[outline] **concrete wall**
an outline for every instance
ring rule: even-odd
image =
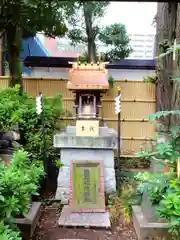
[[[152,76],[152,74],[156,71],[152,70],[135,70],[117,69],[109,69],[108,72],[109,72],[109,76],[111,76],[116,80],[142,80],[143,82],[143,78],[148,76]],[[31,76],[36,77],[42,77],[57,78],[68,79],[68,74],[69,68],[55,68],[39,67],[35,67],[31,69],[33,70]]]

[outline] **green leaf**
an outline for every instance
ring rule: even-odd
[[[149,115],[149,120],[156,120],[161,118],[162,117],[166,117],[170,115],[180,115],[180,110],[172,110],[170,111],[161,111],[157,112],[154,114]]]

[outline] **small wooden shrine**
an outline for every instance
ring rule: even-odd
[[[72,63],[72,68],[69,72],[69,76],[67,86],[67,88],[75,93],[75,100],[76,118],[79,119],[83,118],[89,119],[98,118],[100,117],[101,99],[101,94],[109,89],[108,77],[108,73],[106,69],[105,70],[105,65],[106,63],[99,62],[95,64],[91,63],[92,64],[82,64],[79,62],[74,62],[76,63]]]
[[[111,129],[102,121],[100,116],[101,100],[102,94],[109,89],[108,73],[104,66],[108,63],[99,63],[82,64],[78,62],[71,63],[72,67],[69,71],[69,75],[67,85],[67,89],[73,92],[76,112],[75,125],[74,122],[68,125],[65,131],[57,133],[54,137],[54,147],[60,149],[61,162],[64,164],[58,174],[56,199],[60,199],[62,204],[70,204],[63,207],[59,221],[59,226],[86,226],[108,228],[110,227],[109,213],[105,207],[105,193],[110,194],[116,191],[116,183],[114,165],[114,151],[116,148],[117,139],[115,131]]]

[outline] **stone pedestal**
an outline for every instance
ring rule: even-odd
[[[156,209],[157,205],[153,205],[150,200],[148,196],[148,191],[146,188],[145,190],[142,197],[142,201],[141,205],[142,211],[148,222],[164,222],[166,221],[158,217],[158,215],[156,213]]]
[[[156,239],[170,240],[172,239],[169,233],[168,232],[168,225],[167,223],[159,222],[148,222],[142,210],[142,207],[137,205],[132,207],[133,211],[133,223],[138,239],[139,240],[145,240],[149,238],[150,237],[158,238]]]
[[[114,165],[114,150],[116,147],[117,140],[115,132],[113,129],[109,129],[107,126],[103,127],[99,127],[99,131],[100,133],[98,137],[84,137],[76,136],[76,126],[68,126],[65,132],[57,133],[54,137],[54,147],[60,149],[61,162],[63,163],[63,167],[59,171],[58,179],[57,184],[56,199],[61,200],[63,204],[69,204],[70,179],[70,164],[72,160],[77,161],[103,161],[104,165],[104,177],[105,193],[109,194],[116,191],[116,185]]]
[[[168,223],[162,219],[159,218],[156,213],[156,206],[153,206],[150,201],[148,195],[147,189],[143,192],[142,202],[140,206],[134,206],[132,207],[133,211],[133,222],[136,233],[138,237],[138,240],[144,240],[148,238],[149,237],[159,237],[159,239],[169,240],[172,238],[171,237],[168,232]]]

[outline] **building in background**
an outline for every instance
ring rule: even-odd
[[[72,46],[70,40],[66,38],[49,38],[41,36],[40,37],[40,38],[45,48],[47,49],[51,56],[64,57],[77,57],[78,55],[82,55],[83,53],[87,51],[85,45],[83,44],[77,44],[76,46]],[[128,34],[130,39],[131,39],[130,44],[133,49],[133,50],[132,54],[127,58],[132,59],[154,59],[155,34]],[[100,52],[104,52],[106,49],[106,47],[102,45],[99,45],[98,49],[99,48]]]
[[[130,54],[129,59],[153,59],[154,57],[154,53],[155,39],[155,35],[153,34],[129,34],[129,38],[131,39],[130,44],[133,49],[133,51],[131,55]]]
[[[38,36],[45,48],[47,49],[51,56],[58,57],[73,57],[77,58],[80,55],[84,53],[86,48],[82,44],[82,46],[78,44],[77,46],[73,46],[70,44],[70,40],[69,40],[65,38],[49,38],[42,35],[38,34]]]

